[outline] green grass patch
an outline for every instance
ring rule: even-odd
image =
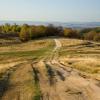
[[[24,51],[10,52],[6,52],[0,53],[0,56],[4,56],[17,57],[33,57],[31,56],[38,57],[44,55],[46,55],[46,53],[51,51],[52,49],[52,47],[45,47],[47,48],[42,48],[37,50],[31,51]]]
[[[36,84],[34,84],[35,90],[35,94],[33,98],[33,100],[40,100],[41,98],[41,93],[40,88],[38,83]]]
[[[41,100],[41,93],[39,81],[39,75],[38,77],[39,72],[38,69],[37,69],[32,66],[33,72],[33,81],[34,85],[33,83],[34,87],[34,91],[35,89],[34,93],[35,93],[33,97],[33,100]]]

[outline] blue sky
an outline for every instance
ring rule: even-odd
[[[99,21],[100,23],[100,0],[0,0],[0,20],[20,20],[37,21],[51,21],[68,22],[90,22]]]

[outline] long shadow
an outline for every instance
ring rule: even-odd
[[[34,83],[35,90],[35,94],[33,98],[33,100],[44,100],[42,99],[43,97],[40,90],[40,86],[39,79],[39,74],[38,76],[39,72],[38,69],[33,66],[33,64],[31,64],[33,73]]]
[[[55,73],[53,69],[52,69],[50,65],[46,64],[47,73],[48,73],[49,82],[51,86],[55,84]]]
[[[9,84],[10,73],[9,72],[6,76],[5,74],[5,77],[0,79],[0,100],[1,100],[3,95],[8,88]]]
[[[56,72],[58,76],[59,76],[62,81],[65,81],[65,78],[61,72],[57,70]]]
[[[33,75],[35,83],[35,84],[39,84],[39,79],[38,75],[39,73],[38,69],[34,68],[32,64]]]
[[[18,66],[19,66],[23,63],[20,64],[13,66],[14,67],[9,69],[3,73],[0,74],[0,100],[2,100],[2,98],[4,94],[8,89],[9,86],[10,88],[10,83],[9,79],[10,81],[10,76],[17,70]]]

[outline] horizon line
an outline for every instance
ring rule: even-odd
[[[11,20],[6,19],[8,20],[0,20],[1,21],[10,21],[14,22],[12,21],[17,22],[22,22],[20,21],[25,22],[37,22],[50,23],[99,23],[100,21],[40,21],[28,20],[15,20],[17,19],[13,20],[9,19]]]

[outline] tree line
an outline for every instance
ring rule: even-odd
[[[47,26],[40,25],[38,26],[25,24],[21,25],[13,24],[15,25],[6,24],[5,25],[1,25],[0,28],[0,35],[1,39],[3,36],[4,38],[7,37],[17,37],[15,36],[19,37],[20,40],[24,42],[25,41],[31,40],[35,38],[45,37],[52,36],[57,36],[71,38],[85,39],[88,40],[100,41],[100,27],[95,28],[91,28],[79,29],[66,28],[59,26],[58,27],[51,24]]]

